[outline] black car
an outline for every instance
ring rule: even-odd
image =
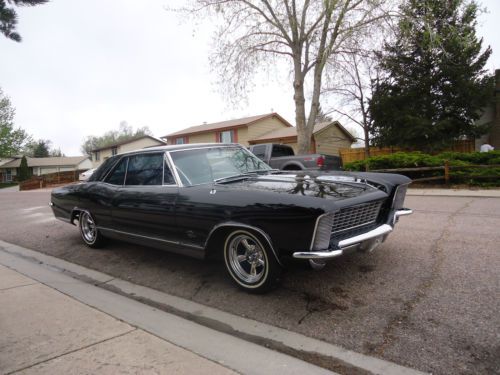
[[[114,156],[106,160],[93,174],[87,182],[53,189],[50,203],[57,218],[79,226],[83,241],[90,247],[100,247],[106,238],[115,238],[200,258],[210,255],[222,255],[229,275],[242,288],[248,291],[261,292],[268,290],[278,279],[287,258],[305,259],[315,268],[321,268],[326,260],[339,256],[349,250],[370,251],[383,241],[392,230],[399,216],[410,214],[411,210],[403,208],[406,189],[411,180],[403,176],[388,174],[333,172],[328,174],[320,172],[303,172],[291,174],[274,170],[239,144],[191,144],[150,148]]]

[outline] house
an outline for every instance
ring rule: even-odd
[[[338,156],[340,148],[349,148],[357,140],[337,121],[325,122],[317,124],[314,127],[311,143],[311,153],[317,153]],[[274,143],[287,144],[294,148],[295,153],[298,149],[297,132],[295,127],[290,128],[282,129],[269,132],[251,140],[249,144]]]
[[[85,170],[92,168],[92,164],[90,160],[87,156],[78,156],[74,157],[54,157],[36,158],[26,157],[30,174],[38,176],[52,173],[68,171]],[[15,157],[9,161],[0,165],[0,182],[11,182],[16,180],[19,173],[19,170],[22,158],[20,157]]]
[[[245,146],[262,143],[282,143],[291,145],[297,152],[297,129],[277,113],[267,114],[208,124],[193,126],[177,132],[161,137],[167,139],[168,144],[203,143],[219,142],[224,143],[239,143]],[[349,147],[357,140],[338,122],[332,122],[315,125],[311,152],[315,152],[334,155],[338,155],[338,149]]]
[[[144,148],[159,146],[168,144],[166,142],[160,139],[147,135],[115,143],[102,147],[91,150],[91,157],[93,168],[97,168],[102,162],[108,158],[117,154]]]
[[[166,138],[169,144],[200,143],[239,143],[245,146],[250,146],[250,141],[266,133],[280,129],[292,128],[292,125],[276,113],[265,114],[226,121],[195,126],[190,127],[167,135],[161,138]]]

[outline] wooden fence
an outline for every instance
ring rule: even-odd
[[[79,174],[83,172],[83,170],[77,170],[71,171],[57,172],[40,176],[33,176],[29,179],[19,183],[19,187],[21,191],[26,190],[31,190],[66,184],[78,181]]]
[[[351,162],[365,159],[365,148],[345,148],[339,150],[342,160],[343,164]],[[453,146],[448,150],[442,150],[445,151],[451,151],[465,153],[470,153],[475,151],[475,140],[459,140],[454,142]],[[406,151],[402,149],[397,147],[388,147],[384,148],[372,147],[370,149],[370,156],[377,156],[393,154],[394,152]]]
[[[411,182],[422,182],[443,180],[447,185],[452,178],[469,179],[498,179],[500,182],[500,174],[493,172],[489,175],[467,175],[453,176],[452,171],[472,169],[500,168],[500,165],[477,165],[455,166],[450,166],[447,160],[443,166],[429,167],[406,168],[390,169],[386,169],[370,170],[370,172],[397,173],[406,175],[423,172],[443,171],[442,175],[426,177],[413,178]]]

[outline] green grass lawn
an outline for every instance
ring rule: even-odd
[[[7,183],[0,183],[0,189],[9,187],[19,185],[15,182],[11,182]]]

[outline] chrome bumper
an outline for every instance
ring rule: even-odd
[[[343,255],[346,250],[357,250],[367,252],[373,251],[380,244],[385,240],[389,233],[393,231],[393,226],[387,224],[383,224],[368,232],[349,238],[339,241],[338,245],[338,249],[331,249],[319,251],[295,252],[293,253],[293,257],[298,259],[321,260],[325,260],[337,257]],[[394,225],[400,216],[404,216],[412,214],[412,210],[408,209],[402,209],[395,212],[391,221],[393,225]]]

